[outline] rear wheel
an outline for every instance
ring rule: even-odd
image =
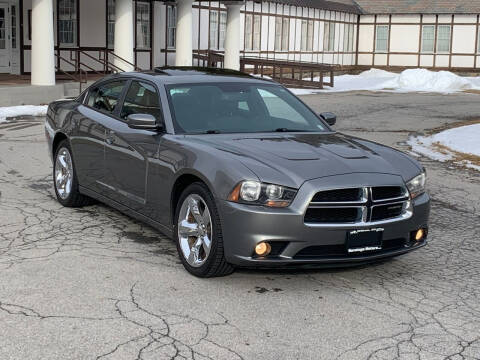
[[[178,253],[183,264],[186,270],[192,274],[199,277],[210,277],[223,276],[232,273],[234,269],[226,260],[224,254],[224,249],[221,225],[217,209],[213,197],[207,187],[202,183],[194,183],[186,188],[183,192],[176,207],[175,222],[175,235]]]
[[[78,188],[78,183],[73,161],[71,150],[67,140],[63,140],[59,144],[55,152],[54,160],[53,179],[55,191],[57,199],[63,206],[70,207],[79,207],[87,205],[91,203],[91,199],[79,193]]]

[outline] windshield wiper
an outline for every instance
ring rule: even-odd
[[[276,131],[274,132],[307,132],[310,130],[294,129],[282,128],[278,128],[274,130]]]
[[[222,133],[218,130],[217,130],[211,129],[213,130],[207,130],[203,133],[208,134],[218,134]]]

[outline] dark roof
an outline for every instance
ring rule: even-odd
[[[267,1],[283,4],[327,10],[339,11],[357,14],[480,14],[480,0],[252,0],[256,2]],[[156,1],[171,2],[175,0],[158,0]]]
[[[476,14],[480,13],[480,0],[351,0],[357,4],[363,14]]]
[[[251,77],[250,75],[243,72],[229,69],[215,68],[202,67],[188,66],[166,66],[162,67],[156,67],[151,74],[154,75],[184,76],[189,75],[209,75],[232,76],[247,77]]]
[[[341,11],[343,12],[360,14],[361,12],[356,3],[352,0],[271,0],[269,1],[283,4],[314,8],[326,10]]]
[[[122,72],[109,75],[97,81],[98,82],[110,79],[134,77],[152,81],[163,84],[173,84],[213,82],[242,82],[270,84],[275,82],[269,79],[255,77],[245,73],[233,70],[213,68],[193,67],[180,67],[171,66],[167,67],[158,67],[152,70],[129,72]]]

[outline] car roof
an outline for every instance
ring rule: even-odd
[[[132,77],[141,78],[155,82],[159,84],[174,84],[191,83],[214,82],[251,82],[256,83],[273,84],[272,80],[257,77],[238,71],[226,69],[199,67],[158,67],[152,70],[119,73],[108,76],[101,80],[114,79],[118,77]]]

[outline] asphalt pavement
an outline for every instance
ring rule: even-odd
[[[54,198],[51,171],[41,118],[21,118],[0,124],[0,359],[352,359],[480,359],[480,172],[419,157],[428,171],[428,188],[433,200],[428,247],[379,264],[345,269],[272,271],[238,270],[227,278],[195,279],[182,268],[173,242],[151,228],[101,204],[78,209],[63,208]],[[456,123],[480,120],[480,96],[473,94],[440,95],[355,92],[351,93],[311,95],[302,98],[317,111],[332,111],[338,114],[337,130],[409,151],[405,141],[412,135],[433,132]]]

